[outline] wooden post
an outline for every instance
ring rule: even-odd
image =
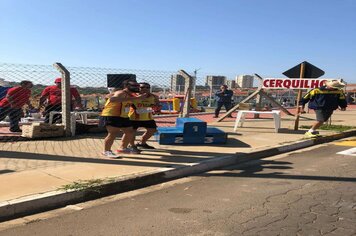
[[[301,98],[302,94],[302,90],[300,90],[302,89],[298,90],[297,101],[297,106],[296,117],[294,126],[294,130],[298,130],[299,125],[299,121],[301,110],[299,102]],[[305,65],[304,61],[301,65],[300,72],[300,77],[301,79],[304,78],[305,69]]]
[[[70,84],[70,72],[60,63],[54,63],[54,67],[62,74],[61,91],[62,105],[61,103],[62,109],[62,123],[64,126],[65,132],[65,136],[69,137],[70,136],[72,135],[71,130],[71,113],[70,115],[71,109],[71,105]]]

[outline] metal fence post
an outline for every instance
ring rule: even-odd
[[[71,128],[71,104],[70,83],[70,72],[60,63],[54,63],[53,65],[62,75],[61,91],[62,103],[62,124],[64,124],[65,134],[68,137],[72,135]]]
[[[184,70],[180,70],[179,73],[180,75],[184,77],[185,81],[185,91],[184,102],[184,106],[183,108],[180,116],[183,117],[189,117],[191,100],[192,94],[192,84],[193,80],[191,76],[186,72]]]

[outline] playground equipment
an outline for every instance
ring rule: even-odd
[[[160,103],[161,107],[162,106],[160,114],[176,114],[180,113],[184,104],[184,95],[177,95],[173,98],[167,99],[159,99]],[[197,102],[195,98],[191,98],[190,100],[190,104],[191,108],[190,111],[193,112],[200,112],[200,111],[197,107]]]
[[[217,128],[213,127],[207,127],[207,123],[199,119],[195,118],[177,118],[176,123],[176,127],[159,127],[155,135],[156,140],[161,144],[165,145],[174,144],[222,144],[226,143],[227,139],[227,133]]]

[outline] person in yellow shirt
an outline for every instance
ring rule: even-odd
[[[145,98],[133,101],[129,114],[130,119],[135,133],[139,127],[145,128],[146,130],[142,136],[140,142],[134,144],[135,138],[135,134],[132,138],[130,144],[133,149],[155,149],[154,147],[147,144],[147,140],[149,140],[157,130],[157,126],[155,121],[153,117],[153,111],[152,107],[160,107],[159,101],[159,97],[156,95],[150,92],[150,83],[140,83],[140,90],[138,96],[147,95]]]
[[[104,149],[103,156],[110,158],[115,158],[120,157],[112,152],[111,148],[115,139],[121,131],[124,133],[120,147],[117,151],[118,154],[131,154],[138,153],[137,151],[131,148],[127,148],[130,141],[134,137],[134,133],[133,126],[128,116],[132,102],[140,100],[148,96],[145,94],[140,94],[138,97],[135,93],[139,91],[139,85],[137,82],[130,80],[124,80],[123,83],[123,89],[115,91],[108,99],[101,114],[100,118],[99,125],[107,128],[108,134],[104,141]]]

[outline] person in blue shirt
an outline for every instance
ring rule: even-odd
[[[227,86],[228,85],[223,85],[219,88],[221,89],[215,93],[217,103],[217,107],[215,110],[215,114],[214,118],[218,118],[220,110],[221,110],[222,106],[224,106],[226,110],[226,112],[231,109],[232,101],[233,91],[228,89]],[[231,115],[227,117],[232,117]]]
[[[309,138],[313,138],[319,136],[319,132],[316,131],[322,124],[328,120],[336,109],[340,108],[341,112],[342,111],[346,110],[347,104],[345,95],[342,89],[346,84],[339,80],[329,80],[325,82],[325,85],[314,89],[310,91],[303,97],[301,101],[302,107],[302,112],[304,112],[304,108],[307,102],[309,108],[314,110],[316,115],[316,122],[312,126],[304,135]]]

